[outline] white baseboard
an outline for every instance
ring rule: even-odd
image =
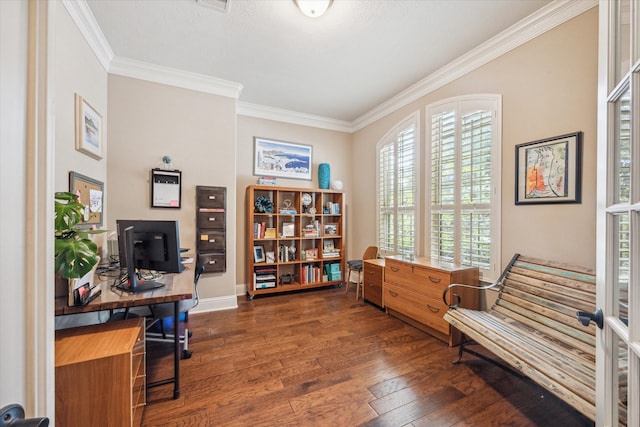
[[[199,313],[232,309],[236,309],[238,307],[237,302],[237,298],[234,294],[233,296],[228,296],[200,299],[198,305],[189,313]]]

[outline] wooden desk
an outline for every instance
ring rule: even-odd
[[[130,293],[111,287],[113,279],[100,280],[102,294],[85,306],[68,306],[66,296],[55,298],[55,316],[93,312],[116,309],[121,309],[139,306],[145,306],[162,303],[173,302],[174,306],[174,373],[174,377],[147,384],[147,388],[172,383],[174,384],[174,400],[180,396],[180,379],[179,375],[180,365],[180,340],[178,331],[179,321],[179,301],[192,298],[194,286],[194,270],[187,267],[181,274],[166,274],[157,281],[165,283],[164,287],[141,293]]]

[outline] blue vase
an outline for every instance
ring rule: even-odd
[[[322,163],[318,165],[318,180],[320,189],[329,189],[330,181],[330,165],[327,163]]]

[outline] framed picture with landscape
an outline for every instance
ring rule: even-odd
[[[306,180],[312,180],[311,168],[312,164],[312,146],[292,143],[257,137],[254,137],[254,176],[260,176],[279,177]]]

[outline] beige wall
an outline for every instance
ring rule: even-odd
[[[64,6],[59,3],[55,9],[55,18],[56,31],[54,47],[55,138],[55,173],[54,191],[69,191],[69,172],[73,171],[105,183],[105,193],[108,193],[107,172],[108,123],[107,104],[107,73],[83,37]],[[102,117],[102,132],[103,158],[98,160],[75,149],[75,93],[83,97]],[[94,239],[101,249],[100,254],[105,257],[105,235],[96,235]],[[65,295],[67,291],[64,281],[56,281],[56,296]],[[108,216],[108,209],[103,211],[103,222]]]
[[[108,228],[114,231],[116,219],[163,219],[179,221],[181,246],[191,248],[190,254],[195,252],[195,188],[198,185],[227,187],[227,273],[206,274],[202,276],[200,283],[200,295],[201,299],[235,295],[236,216],[234,210],[236,203],[236,104],[235,99],[109,74],[109,128],[110,142],[108,152],[109,157],[107,203],[109,215]],[[150,208],[150,169],[162,166],[162,158],[168,154],[173,160],[172,167],[182,171],[182,209]]]
[[[351,171],[353,160],[351,148],[351,134],[314,128],[243,116],[238,116],[237,162],[237,195],[238,231],[237,263],[236,268],[239,288],[246,286],[247,280],[246,265],[245,261],[246,257],[246,190],[247,186],[257,184],[258,176],[253,176],[254,144],[254,136],[302,144],[311,145],[312,149],[313,172],[311,181],[286,179],[278,178],[278,186],[285,186],[307,188],[318,188],[317,166],[321,163],[330,163],[331,181],[338,180],[343,181],[346,200],[347,223],[351,222],[351,203],[353,191],[353,184]],[[347,227],[347,256],[349,256],[351,233]]]
[[[107,171],[108,123],[107,104],[107,74],[64,7],[60,3],[56,9],[56,30],[54,58],[55,62],[55,105],[56,109],[55,128],[55,191],[69,191],[69,171],[75,171],[105,183],[105,190],[108,194]],[[103,135],[103,160],[97,160],[75,149],[75,93],[79,94],[96,110],[102,115]]]
[[[502,199],[501,206],[502,222],[501,235],[502,265],[504,266],[515,252],[595,268],[596,160],[596,114],[598,9],[593,9],[548,32],[476,70],[359,131],[354,136],[353,152],[358,154],[358,161],[353,164],[353,214],[358,220],[349,223],[353,234],[353,247],[356,252],[375,242],[375,215],[371,214],[375,208],[375,146],[382,136],[395,124],[412,112],[420,109],[422,144],[425,140],[425,107],[434,102],[456,96],[478,93],[502,94]],[[515,177],[515,145],[581,130],[584,134],[582,204],[519,206],[514,205]],[[422,159],[421,171],[426,168]],[[425,214],[422,206],[423,227]]]

